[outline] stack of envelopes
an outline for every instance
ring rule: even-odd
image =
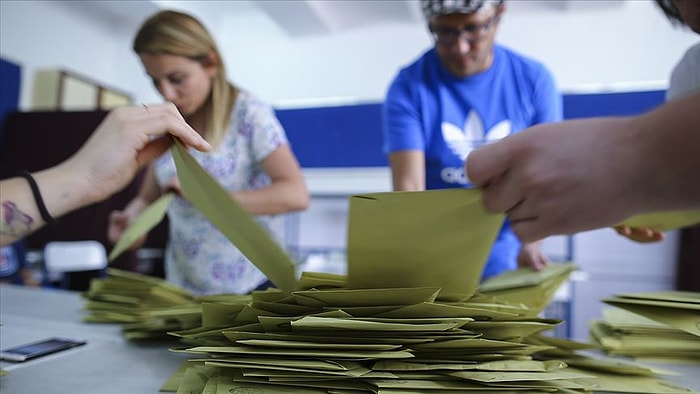
[[[526,306],[484,301],[481,297],[459,302],[439,301],[440,287],[361,289],[327,286],[331,283],[343,284],[343,275],[304,273],[300,282],[312,287],[288,295],[278,290],[252,293],[252,301],[239,309],[234,307],[235,299],[222,309],[204,308],[202,320],[225,322],[224,318],[207,315],[224,313],[228,316],[229,327],[203,326],[199,329],[173,333],[189,343],[208,343],[173,350],[202,355],[189,361],[189,367],[180,371],[162,388],[167,391],[218,392],[209,390],[259,389],[263,392],[365,392],[388,393],[439,393],[444,391],[503,392],[522,390],[533,392],[583,392],[594,385],[593,374],[568,371],[564,362],[553,360],[535,360],[532,355],[554,346],[527,344],[523,339],[551,328],[560,322],[530,317],[533,311]]]
[[[300,290],[288,295],[278,291],[253,292],[251,302],[241,306],[234,298],[227,302],[222,298],[211,304],[222,303],[220,308],[204,308],[203,321],[219,323],[173,334],[192,345],[171,350],[196,355],[163,385],[162,391],[210,393],[243,390],[264,393],[425,393],[434,394],[460,392],[555,392],[686,393],[692,391],[659,378],[668,372],[638,364],[579,352],[583,350],[594,349],[595,345],[541,335],[559,322],[534,318],[532,309],[524,305],[505,304],[477,295],[465,302],[443,302],[438,299],[439,288],[348,289],[343,275],[315,273],[302,273]]]
[[[563,283],[567,281],[572,272],[576,269],[576,265],[572,263],[555,263],[543,270],[537,271],[531,268],[520,268],[516,270],[504,272],[483,282],[479,287],[479,293],[483,295],[493,297],[501,301],[513,304],[521,303],[529,307],[536,314],[540,314],[550,302],[555,293]]]
[[[700,293],[675,291],[656,292],[620,295],[602,300],[616,307],[604,311],[604,319],[592,322],[590,329],[591,337],[600,343],[602,347],[608,354],[650,359],[658,359],[700,363]]]
[[[664,379],[663,377],[678,375],[678,373],[671,371],[650,366],[627,360],[605,356],[596,351],[597,345],[565,339],[539,335],[533,335],[525,339],[525,343],[554,346],[535,355],[538,360],[550,360],[554,359],[564,362],[568,365],[567,370],[575,372],[592,374],[596,376],[593,392],[618,393],[656,393],[660,394],[671,393],[693,393],[693,390],[679,386]]]
[[[122,324],[124,334],[127,339],[155,338],[165,337],[169,331],[201,326],[201,303],[187,291],[166,282],[161,279],[116,269],[110,267],[105,278],[98,278],[91,281],[89,289],[83,293],[83,297],[87,300],[83,307],[90,313],[82,320],[93,323],[118,323]]]

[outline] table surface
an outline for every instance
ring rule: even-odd
[[[88,340],[86,345],[64,351],[37,359],[19,363],[0,361],[0,367],[10,374],[0,378],[0,390],[1,394],[51,392],[90,393],[157,393],[162,385],[191,355],[168,352],[168,347],[175,346],[177,342],[136,343],[125,340],[121,333],[121,326],[116,324],[92,324],[82,323],[84,301],[79,292],[39,289],[4,284],[0,284],[0,348],[5,348],[54,336],[60,336]],[[651,364],[661,368],[673,370],[681,374],[666,379],[687,388],[700,392],[700,365],[687,365]]]
[[[20,363],[0,361],[0,367],[10,373],[0,379],[0,390],[3,394],[52,392],[89,393],[157,393],[162,385],[189,356],[184,354],[168,352],[167,348],[177,344],[167,342],[135,343],[125,340],[121,333],[121,326],[116,324],[92,324],[82,323],[84,301],[80,293],[57,290],[46,290],[2,284],[0,288],[0,348],[6,348],[55,336],[88,340],[86,345]]]

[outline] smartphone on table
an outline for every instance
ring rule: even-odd
[[[86,344],[86,340],[53,337],[34,342],[16,346],[1,350],[0,353],[0,359],[16,362],[20,362],[25,361],[61,351]]]

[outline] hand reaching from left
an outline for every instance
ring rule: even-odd
[[[187,124],[173,104],[163,104],[146,107],[124,107],[112,110],[82,148],[65,163],[73,174],[85,180],[91,187],[86,187],[97,201],[105,198],[126,185],[141,167],[162,154],[173,143],[169,134],[179,139],[186,145],[204,151],[210,149],[209,144],[194,130]]]

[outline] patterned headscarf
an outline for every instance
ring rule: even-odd
[[[427,20],[435,16],[454,13],[464,13],[466,14],[475,12],[484,6],[489,5],[496,6],[502,4],[505,0],[421,0],[421,7]]]

